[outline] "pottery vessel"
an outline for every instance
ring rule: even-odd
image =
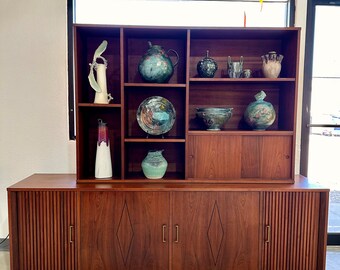
[[[179,59],[178,53],[174,50],[170,49],[166,52],[162,47],[158,45],[153,45],[149,40],[149,48],[147,52],[143,55],[140,61],[138,66],[138,70],[143,80],[150,83],[165,83],[169,81],[174,72],[174,68],[177,64]],[[177,59],[174,65],[168,55],[168,53],[172,52],[176,55]]]
[[[256,101],[253,102],[249,104],[244,113],[244,119],[247,124],[255,130],[265,130],[274,123],[276,116],[275,110],[271,103],[269,102],[263,101],[266,96],[266,95],[264,91],[258,92],[255,96]]]
[[[88,76],[88,78],[90,85],[95,91],[95,96],[94,103],[99,104],[109,104],[112,99],[113,99],[110,93],[108,93],[107,86],[106,70],[107,68],[107,60],[102,56],[101,55],[106,49],[108,43],[105,39],[99,46],[96,50],[94,54],[92,63],[90,63],[90,72]],[[104,63],[98,63],[97,60],[100,59]],[[95,75],[95,71],[96,73],[96,78]]]
[[[106,72],[107,66],[106,64],[98,64],[96,65],[97,77],[97,82],[100,88],[101,88],[101,92],[96,92],[95,96],[94,103],[99,104],[109,104],[112,99],[113,99],[110,93],[108,93],[107,88]]]
[[[233,63],[230,56],[228,56],[228,74],[230,78],[240,78],[242,76],[243,68],[243,56],[240,57],[240,61],[234,61]]]
[[[214,58],[209,57],[209,52],[207,49],[206,53],[206,57],[201,60],[197,63],[197,69],[198,75],[202,78],[213,78],[218,68],[217,62],[213,59]]]
[[[162,154],[163,150],[150,150],[147,155],[142,162],[141,166],[144,174],[146,178],[151,179],[160,179],[164,176],[167,169],[168,163],[166,159],[164,158]]]
[[[232,114],[233,108],[223,108],[213,107],[210,107],[206,108],[196,108],[196,114],[199,119],[203,120],[204,123],[207,129],[208,130],[212,131],[216,131],[221,130],[221,129],[228,121],[231,118]]]
[[[242,75],[243,78],[251,78],[252,74],[252,70],[250,69],[244,69]]]
[[[98,119],[98,133],[97,148],[96,152],[95,169],[95,178],[108,178],[112,177],[112,165],[111,161],[110,144],[108,136],[108,129],[105,123],[100,119]]]
[[[283,57],[283,55],[278,54],[274,51],[272,51],[265,55],[263,55],[261,56],[262,62],[262,71],[265,78],[278,78],[280,74],[281,70],[281,64]]]

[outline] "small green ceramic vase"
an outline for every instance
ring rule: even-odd
[[[163,150],[150,150],[147,155],[142,162],[141,166],[144,174],[146,178],[151,179],[160,179],[164,176],[167,169],[168,163],[166,159],[164,158],[162,154]]]
[[[263,101],[266,96],[266,95],[264,91],[258,92],[255,96],[256,101],[253,102],[249,104],[244,114],[244,118],[246,123],[255,130],[265,130],[274,123],[276,116],[275,110],[271,103],[269,102]]]

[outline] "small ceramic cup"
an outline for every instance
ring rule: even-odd
[[[242,74],[244,78],[250,78],[252,74],[252,73],[251,69],[244,69],[243,72],[243,74]]]

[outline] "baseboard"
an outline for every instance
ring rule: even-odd
[[[0,251],[9,251],[9,239],[7,238],[0,238],[0,244],[1,242],[0,247]]]

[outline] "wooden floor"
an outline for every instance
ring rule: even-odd
[[[339,270],[340,260],[340,246],[336,246],[338,247],[328,247],[327,251],[327,255],[326,270]],[[8,270],[10,269],[9,262],[9,252],[7,251],[0,250],[0,260],[1,270]]]
[[[10,268],[9,251],[0,251],[0,261],[1,269],[5,270],[9,270]]]

